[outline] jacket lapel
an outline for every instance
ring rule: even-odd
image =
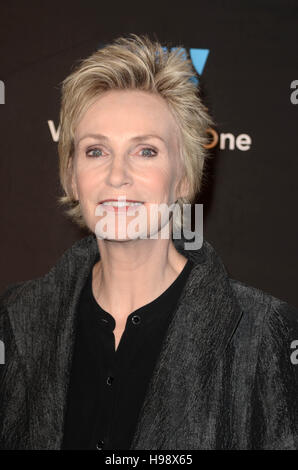
[[[187,448],[187,436],[194,434],[200,438],[200,433],[205,433],[206,429],[198,422],[198,410],[203,399],[203,392],[234,332],[243,313],[231,288],[228,274],[222,262],[210,244],[205,240],[201,249],[197,251],[184,251],[181,244],[176,244],[178,251],[193,260],[195,265],[190,274],[179,300],[176,311],[169,326],[160,356],[155,368],[139,418],[131,449],[177,449]],[[184,424],[182,438],[186,442],[176,442],[180,426]]]
[[[204,240],[202,249],[189,251],[183,249],[183,240],[174,240],[177,249],[186,257],[192,259],[195,265],[189,276],[170,324],[150,384],[140,416],[132,445],[133,449],[157,448],[163,445],[164,437],[170,435],[190,411],[189,407],[199,396],[203,391],[215,365],[223,353],[240,319],[242,313],[230,285],[228,275],[221,260],[208,242]],[[65,253],[47,275],[37,281],[28,281],[24,287],[24,295],[18,295],[8,307],[9,314],[19,353],[25,365],[28,396],[28,414],[31,449],[61,449],[63,435],[63,429],[76,328],[76,307],[83,287],[91,268],[94,264],[98,255],[98,247],[96,238],[93,234],[77,242]]]
[[[64,419],[66,410],[66,403],[76,328],[76,307],[84,284],[98,254],[96,238],[91,235],[77,242],[68,250],[64,254],[46,276],[37,280],[29,281],[24,286],[24,295],[21,291],[16,299],[9,304],[8,311],[18,350],[19,355],[25,366],[27,394],[28,422],[30,449],[60,449],[62,444]]]

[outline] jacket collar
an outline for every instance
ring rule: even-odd
[[[132,448],[151,448],[161,442],[164,435],[163,430],[170,434],[189,411],[188,406],[191,401],[194,380],[198,383],[195,388],[196,400],[203,391],[211,374],[234,332],[242,313],[231,287],[228,274],[221,260],[211,245],[205,239],[200,250],[185,250],[183,240],[174,240],[177,250],[194,263],[169,326],[151,381],[143,408],[140,414]],[[7,307],[19,354],[25,369],[30,404],[29,421],[31,447],[37,449],[60,449],[63,437],[63,428],[76,327],[76,306],[87,277],[99,254],[96,236],[92,234],[77,242],[61,256],[58,262],[44,277],[24,283],[11,297]]]

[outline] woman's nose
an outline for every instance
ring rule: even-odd
[[[111,162],[108,172],[107,181],[110,185],[114,186],[118,186],[123,184],[130,183],[132,178],[129,170],[129,166],[124,155],[117,154],[119,155],[115,155]]]

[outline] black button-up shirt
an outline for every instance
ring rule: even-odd
[[[158,298],[131,313],[128,317],[125,328],[116,351],[113,331],[116,324],[114,317],[99,306],[92,293],[92,269],[82,291],[78,306],[78,318],[68,397],[62,449],[85,449],[112,450],[129,449],[134,433],[138,417],[152,373],[162,346],[162,341],[193,263],[189,259],[178,277]]]

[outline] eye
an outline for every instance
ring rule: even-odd
[[[101,149],[97,147],[95,148],[94,148],[87,150],[86,154],[87,156],[95,158],[98,157],[102,156],[102,149]],[[95,152],[95,154],[93,154],[89,155],[90,152]]]
[[[148,158],[153,157],[157,155],[157,153],[154,149],[147,147],[148,148],[144,148],[140,151],[143,152],[145,153],[141,156]],[[154,154],[153,156],[151,153],[152,151]]]
[[[86,155],[90,157],[95,158],[103,156],[103,152],[101,148],[95,147],[96,148],[92,148],[86,151]],[[142,156],[146,158],[150,158],[155,156],[157,155],[157,151],[152,148],[148,147],[141,149],[141,152],[143,152],[143,154]]]

